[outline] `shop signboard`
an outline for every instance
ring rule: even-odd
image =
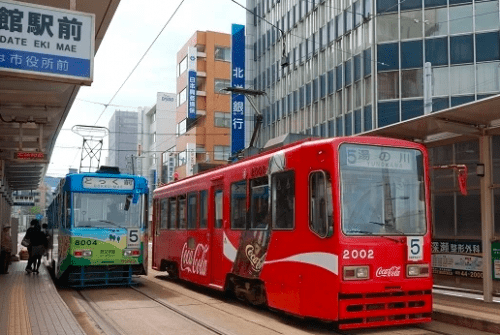
[[[473,278],[483,278],[483,262],[481,246],[481,241],[461,240],[440,240],[432,240],[432,264],[433,274],[438,275],[443,275],[464,277]]]
[[[495,280],[500,280],[500,241],[496,241],[492,243],[492,257],[493,269],[492,273],[494,281]]]

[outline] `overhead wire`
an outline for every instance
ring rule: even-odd
[[[128,80],[132,75],[155,43],[164,30],[174,17],[185,0],[181,0],[179,4],[169,18],[163,27],[152,42],[145,52],[142,56],[128,75],[124,81],[118,89],[114,94],[107,104],[103,105],[105,106],[103,110],[99,116],[94,124],[95,125],[96,125],[108,107],[123,87]]]

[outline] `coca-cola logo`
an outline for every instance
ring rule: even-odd
[[[181,257],[181,270],[190,272],[190,273],[202,275],[206,275],[207,271],[207,254],[209,249],[208,245],[198,244],[195,249],[189,249],[187,243],[185,243],[182,250]]]
[[[264,262],[266,254],[265,254],[260,257],[256,256],[257,252],[255,251],[255,247],[252,245],[247,245],[245,249],[246,255],[250,262],[253,270],[255,271],[259,271],[262,269]]]
[[[385,268],[379,267],[376,271],[376,277],[399,277],[400,275],[400,266],[393,266],[390,268]]]

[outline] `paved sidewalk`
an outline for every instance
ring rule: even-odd
[[[67,306],[59,295],[45,266],[40,266],[40,274],[27,274],[24,270],[26,266],[26,261],[13,262],[9,269],[9,274],[0,275],[0,335],[86,335]]]
[[[438,290],[434,290],[433,297],[433,320],[444,322],[478,330],[490,332],[496,334],[500,334],[500,299],[495,299],[496,302],[488,303],[484,302],[481,295],[463,294]]]

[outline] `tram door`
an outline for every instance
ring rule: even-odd
[[[224,236],[223,221],[223,191],[222,186],[216,186],[211,188],[211,194],[210,199],[214,199],[211,203],[212,223],[211,227],[210,248],[210,268],[211,284],[219,285],[223,285],[224,279],[224,274],[222,265],[223,255],[223,240]]]

